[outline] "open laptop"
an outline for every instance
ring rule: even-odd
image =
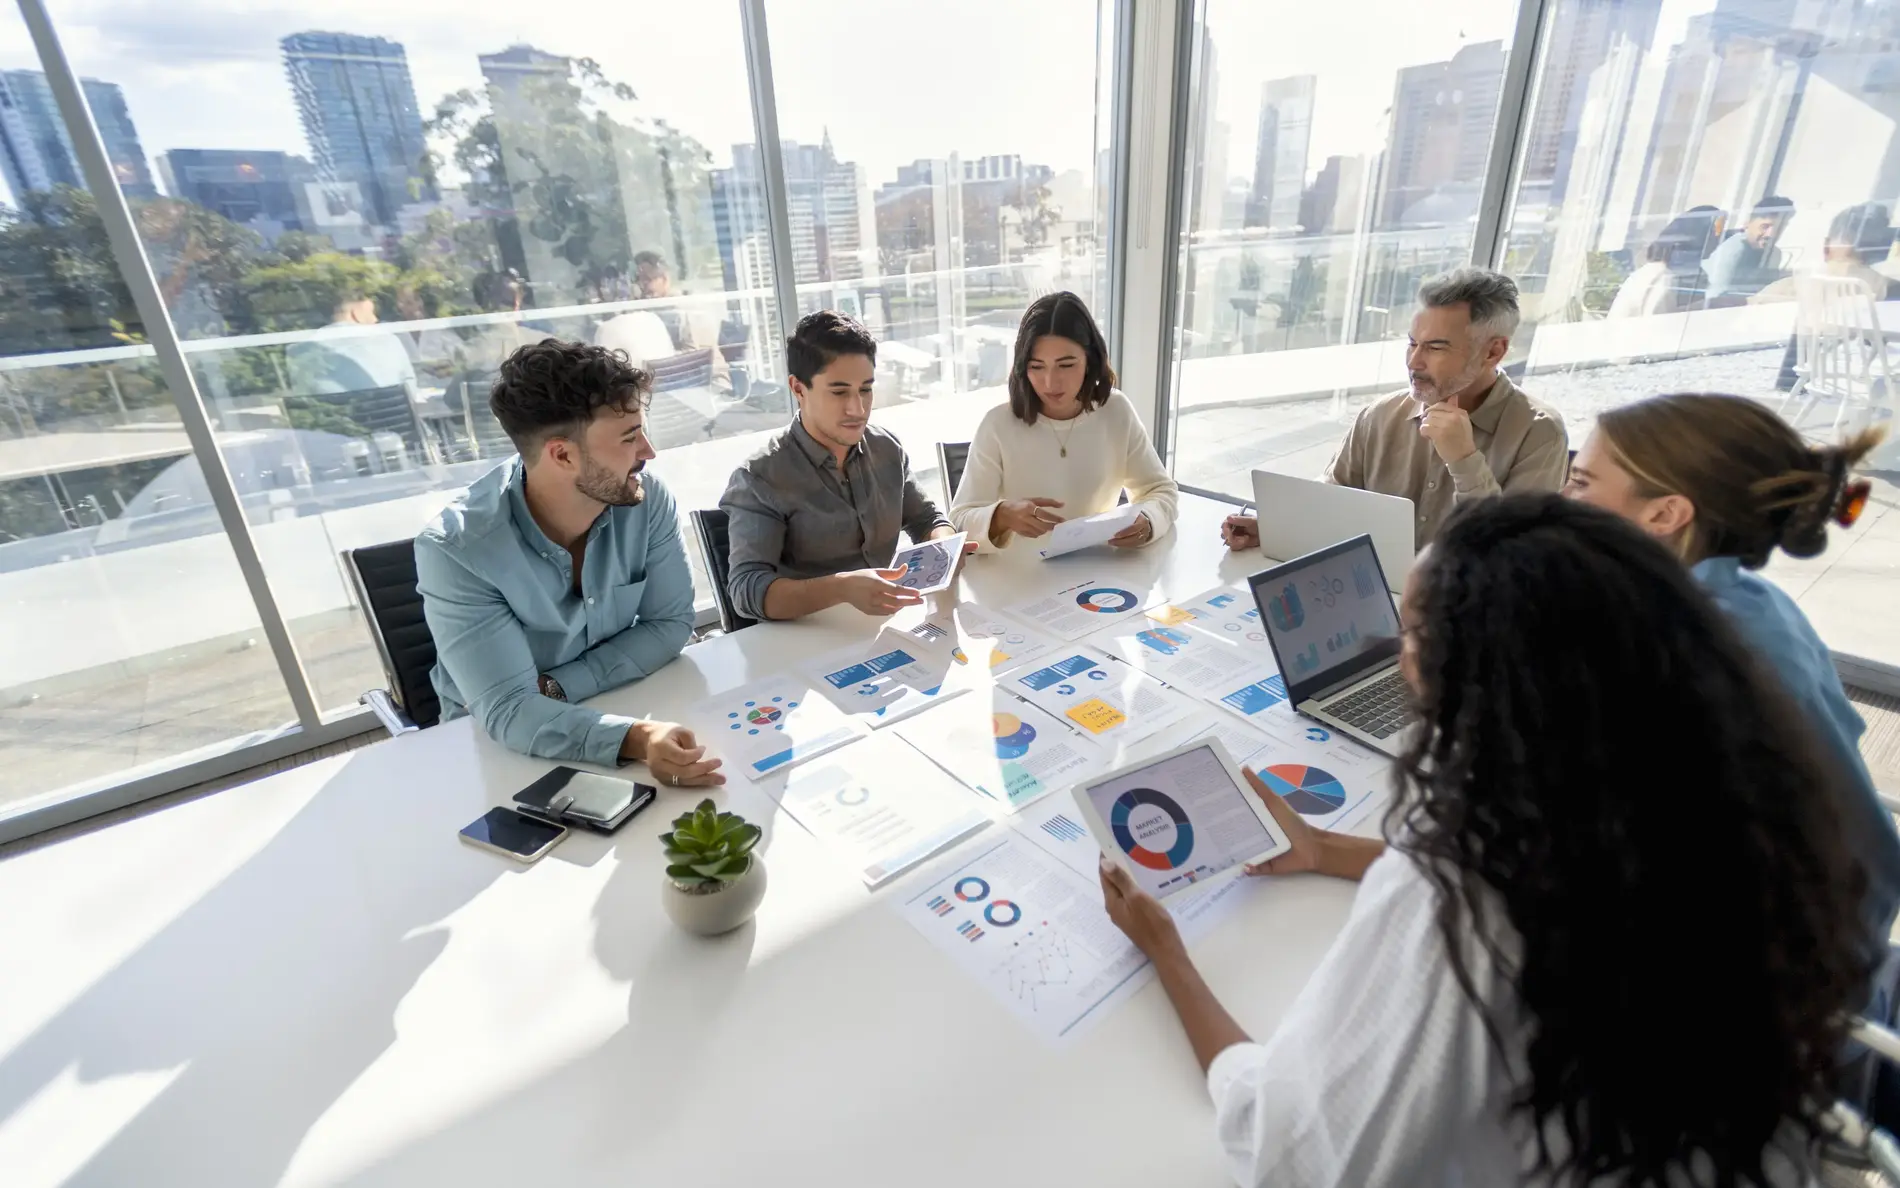
[[[1280,561],[1303,556],[1352,536],[1369,533],[1393,592],[1400,591],[1413,562],[1416,512],[1410,499],[1255,469],[1252,475],[1261,551],[1267,558]]]
[[[1401,638],[1399,621],[1371,535],[1362,534],[1252,575],[1248,580],[1284,682],[1289,703],[1298,712],[1389,755],[1398,756],[1410,716],[1407,692],[1398,668]]]

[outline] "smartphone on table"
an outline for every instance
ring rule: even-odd
[[[459,837],[469,844],[498,853],[525,864],[537,861],[569,834],[567,828],[533,818],[504,807],[495,807],[460,831]]]

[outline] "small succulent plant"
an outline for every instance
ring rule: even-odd
[[[672,831],[660,836],[667,861],[666,875],[683,890],[698,893],[714,892],[746,875],[753,862],[752,851],[762,836],[762,830],[733,812],[719,812],[710,797],[674,820]]]

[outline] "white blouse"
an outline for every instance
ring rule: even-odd
[[[1412,859],[1390,849],[1367,870],[1344,930],[1268,1041],[1231,1045],[1207,1070],[1225,1166],[1237,1184],[1286,1188],[1412,1186],[1459,1188],[1547,1183],[1524,1175],[1536,1151],[1527,1122],[1506,1113],[1516,1083],[1488,1039],[1482,1020],[1457,983],[1436,919],[1436,890]],[[1501,1002],[1514,991],[1482,947],[1472,942],[1465,960],[1475,986],[1488,1002]],[[1776,1185],[1804,1182],[1790,1160],[1772,1153],[1766,1167]],[[1506,1031],[1511,1067],[1523,1069],[1523,1040]],[[1553,1157],[1566,1148],[1560,1131],[1552,1131]]]
[[[1007,402],[990,410],[978,427],[949,515],[952,524],[978,542],[981,551],[993,551],[989,528],[998,503],[1005,500],[1040,497],[1062,500],[1061,514],[1066,520],[1112,510],[1124,488],[1132,505],[1149,517],[1155,540],[1167,534],[1177,515],[1178,488],[1162,464],[1129,398],[1115,390],[1104,404],[1065,422],[1039,416],[1033,426],[1016,418]]]

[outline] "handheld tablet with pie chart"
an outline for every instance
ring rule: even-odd
[[[742,730],[749,735],[756,735],[766,729],[784,731],[783,714],[798,707],[798,701],[788,701],[782,697],[773,697],[768,704],[750,700],[746,701],[740,709],[728,712],[729,728],[736,731]]]
[[[1338,779],[1324,770],[1302,764],[1277,764],[1266,767],[1257,772],[1261,779],[1292,808],[1304,815],[1327,815],[1344,807],[1347,797],[1346,789]]]
[[[1033,726],[1011,713],[993,713],[993,727],[996,754],[999,759],[1017,759],[1028,753],[1037,733]]]
[[[1159,790],[1137,787],[1123,792],[1114,802],[1110,810],[1109,826],[1116,843],[1131,860],[1149,869],[1165,871],[1175,869],[1187,862],[1194,849],[1194,830],[1186,814],[1175,800]]]

